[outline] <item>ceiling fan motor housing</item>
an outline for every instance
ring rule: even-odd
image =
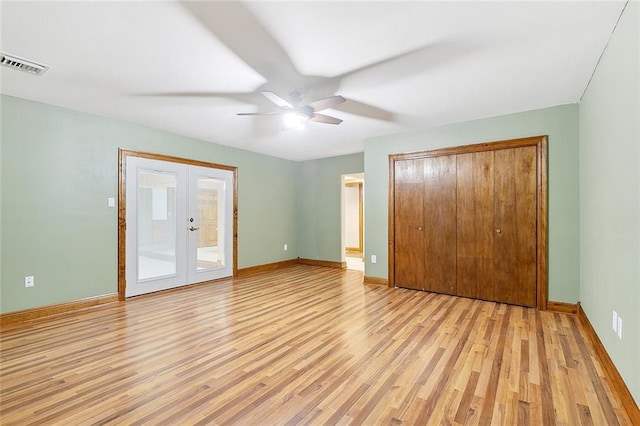
[[[313,117],[315,112],[313,108],[308,105],[304,105],[304,106],[297,108],[296,107],[296,112],[300,114],[305,115],[308,119]]]

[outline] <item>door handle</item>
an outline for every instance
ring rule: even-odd
[[[420,231],[422,231],[424,228],[421,226],[419,226],[418,229]]]
[[[188,231],[193,231],[191,232],[195,231],[199,229],[199,227],[190,226],[188,229],[190,230]]]
[[[498,234],[501,234],[502,232],[502,231],[499,227],[498,230],[497,228],[495,232]]]

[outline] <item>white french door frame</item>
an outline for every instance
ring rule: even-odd
[[[231,229],[224,228],[226,244],[231,244],[231,259],[225,259],[226,263],[231,260],[231,268],[232,276],[237,276],[237,167],[230,166],[170,156],[135,151],[119,148],[118,207],[118,299],[123,302],[127,295],[127,274],[127,250],[131,250],[137,245],[127,244],[127,159],[137,158],[161,161],[168,163],[175,163],[177,169],[186,166],[195,171],[194,176],[215,177],[215,172],[219,171],[226,175],[232,173],[231,187],[226,190],[225,204],[231,205]],[[205,281],[211,281],[211,279],[200,279],[197,272],[191,272],[180,286]],[[195,237],[198,233],[190,232],[185,238],[184,244],[193,245],[197,243]],[[189,259],[189,268],[195,267],[195,260]],[[134,179],[137,183],[137,176],[129,176],[129,180]],[[193,212],[194,205],[185,207]],[[131,220],[129,226],[137,226]],[[189,184],[193,185],[193,180],[189,180]],[[191,211],[188,215],[194,215]],[[197,227],[198,223],[193,224]]]

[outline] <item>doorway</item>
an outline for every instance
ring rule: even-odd
[[[236,168],[157,155],[121,150],[120,208],[119,257],[119,299],[235,275],[236,267],[236,193],[235,186]]]
[[[343,221],[342,243],[342,253],[347,269],[364,271],[364,201],[364,173],[354,173],[342,176]]]

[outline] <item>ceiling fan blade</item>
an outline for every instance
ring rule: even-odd
[[[312,102],[307,105],[312,108],[315,111],[322,111],[322,110],[334,107],[345,102],[347,100],[343,96],[337,95],[338,96],[333,96],[323,99]]]
[[[263,100],[254,92],[224,92],[202,91],[186,91],[184,92],[166,92],[144,93],[130,93],[133,96],[156,98],[213,98],[230,99],[245,103],[254,103],[258,100]]]
[[[314,114],[312,118],[310,118],[310,121],[320,122],[321,123],[328,124],[332,124],[336,125],[340,124],[343,120],[337,118],[322,114]]]
[[[297,81],[302,77],[296,68],[293,62],[284,49],[257,16],[253,14],[248,6],[239,2],[231,1],[181,1],[181,5],[214,36],[250,67],[272,84],[281,81],[285,82]]]
[[[278,95],[270,91],[262,91],[261,93],[269,100],[276,105],[281,108],[289,108],[289,109],[293,108],[293,105],[289,102]]]
[[[241,116],[265,116],[280,115],[284,113],[282,112],[250,112],[246,113],[236,113],[236,115]]]
[[[369,87],[386,83],[391,79],[398,80],[410,77],[426,69],[433,69],[447,65],[452,62],[459,60],[470,53],[475,52],[482,47],[478,42],[448,40],[422,46],[408,51],[352,70],[332,78],[338,83],[345,82],[351,85],[362,85]]]
[[[361,116],[362,117],[391,122],[396,120],[396,114],[369,104],[362,103],[349,98],[349,102],[337,108],[337,110]]]

